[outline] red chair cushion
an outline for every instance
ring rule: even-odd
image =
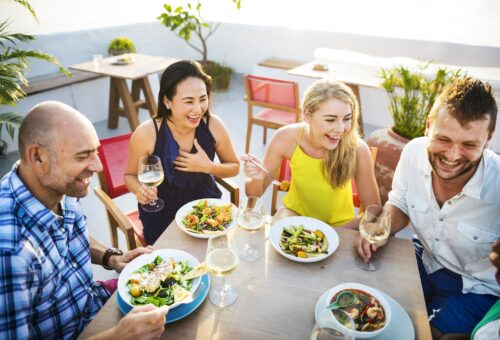
[[[143,231],[143,227],[142,223],[139,218],[139,212],[140,211],[136,210],[132,212],[131,212],[126,215],[131,221],[133,226],[134,232],[142,244],[143,246],[147,246],[147,243],[144,237]]]
[[[358,194],[356,185],[354,181],[354,180],[351,181],[352,185],[352,189],[353,205],[357,208],[359,208],[361,204],[360,203],[360,199]]]
[[[272,109],[266,108],[254,116],[254,118],[270,121],[280,124],[285,125],[289,124],[294,123],[296,122],[295,117],[296,119],[296,115],[293,113]]]
[[[105,176],[108,189],[108,195],[113,199],[129,192],[125,185],[124,180],[124,176],[128,161],[129,141],[132,134],[127,134],[119,136],[100,140],[99,153],[99,157],[103,165],[103,172]]]

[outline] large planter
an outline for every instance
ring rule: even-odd
[[[403,147],[411,140],[402,137],[395,133],[392,128],[384,128],[376,130],[370,135],[367,141],[368,145],[378,149],[375,165],[375,174],[380,193],[382,204],[386,202],[388,198],[388,194],[392,187],[392,181],[395,169],[400,158]]]
[[[208,60],[207,62],[199,61],[202,66],[205,72],[212,77],[213,83],[213,87],[214,91],[220,91],[227,90],[230,84],[230,80],[233,72],[233,69],[227,66],[222,65],[216,62]]]

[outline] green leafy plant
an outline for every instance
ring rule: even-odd
[[[51,55],[37,50],[25,50],[16,47],[16,43],[28,43],[37,39],[34,35],[19,33],[12,33],[8,31],[9,21],[0,22],[0,106],[6,105],[15,106],[20,99],[26,96],[23,86],[28,86],[29,82],[24,74],[28,71],[28,59],[37,59],[46,61],[58,66],[60,71],[68,76],[72,76],[70,72],[62,66],[58,59]],[[5,146],[5,142],[1,137],[4,125],[10,137],[13,139],[15,130],[22,121],[22,117],[12,112],[0,113],[0,142]],[[13,0],[27,9],[37,21],[36,13],[26,0]]]
[[[108,48],[108,53],[112,55],[116,55],[126,53],[134,53],[136,52],[136,48],[134,44],[131,39],[124,37],[116,37],[109,43]]]
[[[404,66],[400,66],[389,69],[381,69],[380,76],[383,81],[380,85],[388,94],[390,102],[389,110],[393,118],[394,124],[393,131],[403,137],[410,139],[416,138],[424,135],[426,119],[436,99],[446,85],[462,74],[461,70],[452,71],[445,68],[438,68],[433,78],[426,76],[424,71],[428,68],[431,63],[426,63],[413,72],[410,68]]]
[[[202,4],[200,0],[193,3],[189,3],[185,6],[179,6],[174,9],[168,4],[164,4],[165,12],[160,15],[158,19],[162,24],[180,37],[185,40],[187,44],[202,55],[202,64],[208,61],[208,50],[207,41],[212,34],[214,34],[221,24],[210,22],[204,20],[201,12]],[[193,33],[198,37],[201,47],[191,43],[191,37]],[[232,0],[239,10],[241,6],[241,0]]]

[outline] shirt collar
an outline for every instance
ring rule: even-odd
[[[35,223],[42,228],[47,228],[53,225],[58,216],[56,214],[46,207],[36,198],[32,194],[20,178],[17,173],[19,162],[17,162],[13,165],[9,178],[11,190],[14,200],[22,207],[24,211],[34,222],[33,224],[26,224],[25,227],[29,230]],[[63,197],[62,202],[66,201]],[[62,204],[63,208],[64,204]]]

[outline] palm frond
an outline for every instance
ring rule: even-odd
[[[7,28],[10,23],[8,20],[4,20],[6,21],[0,22],[0,46],[4,47],[6,46],[5,42],[9,42],[13,44],[17,41],[27,43],[32,41],[35,40],[35,36],[30,34],[18,33],[12,33],[7,31]]]
[[[11,138],[12,139],[14,139],[14,135],[15,129],[19,127],[24,117],[12,112],[6,112],[0,114],[0,137],[3,129],[4,125],[7,131],[7,132]]]
[[[27,0],[13,0],[24,7],[30,12],[34,19],[38,22],[38,19],[36,14],[34,10],[31,6]]]

